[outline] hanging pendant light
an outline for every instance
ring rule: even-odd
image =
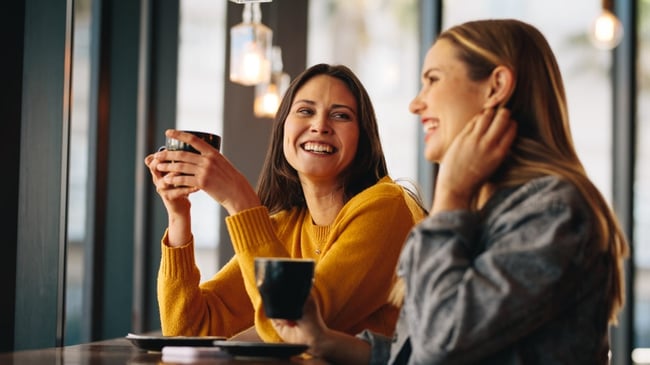
[[[244,9],[242,15],[243,21],[231,28],[230,33],[231,38],[230,61],[230,81],[248,86],[269,82],[271,75],[272,30],[261,23],[261,11],[259,2],[264,0],[251,1],[241,0],[231,0],[231,1],[244,4]]]
[[[613,0],[602,0],[602,13],[593,21],[589,34],[590,40],[597,48],[605,50],[610,50],[616,47],[621,41],[623,34],[623,26],[619,20],[613,12]]]
[[[283,64],[281,50],[277,45],[272,48],[272,68],[271,77],[269,82],[256,85],[254,105],[254,113],[256,117],[263,118],[274,118],[280,104],[281,100],[289,86],[290,82],[290,77],[287,73],[283,72]]]

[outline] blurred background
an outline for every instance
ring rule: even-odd
[[[612,363],[650,364],[650,356],[643,357],[650,347],[650,148],[642,142],[650,140],[650,0],[629,0],[623,9],[633,9],[634,29],[623,29],[627,38],[633,34],[634,93],[621,89],[615,78],[616,51],[597,48],[589,39],[590,27],[604,5],[598,0],[545,0],[423,1],[413,0],[313,0],[301,2],[306,9],[305,19],[278,13],[278,4],[289,0],[275,0],[262,6],[262,22],[272,29],[291,29],[293,21],[300,25],[305,40],[304,67],[323,62],[345,64],[355,71],[368,90],[375,106],[390,174],[395,179],[406,179],[419,185],[429,200],[433,171],[421,158],[421,128],[417,118],[408,112],[408,105],[419,89],[420,63],[437,30],[468,20],[483,18],[517,18],[535,25],[546,35],[559,62],[567,93],[573,136],[580,156],[590,176],[612,204],[616,190],[627,193],[634,209],[628,218],[634,255],[630,261],[628,306],[616,341],[629,353]],[[63,343],[73,344],[123,335],[132,330],[154,330],[158,327],[155,300],[151,293],[159,258],[156,249],[134,249],[133,259],[148,262],[139,276],[137,263],[124,266],[126,280],[135,282],[125,287],[125,302],[145,308],[146,314],[133,310],[132,316],[139,324],[96,332],[88,323],[96,318],[96,280],[89,280],[95,249],[90,244],[96,232],[89,232],[88,219],[93,213],[95,147],[98,131],[94,114],[101,103],[93,92],[97,79],[95,52],[101,47],[96,33],[108,0],[74,0],[73,5],[72,70],[65,253]],[[224,154],[228,155],[229,141],[228,126],[238,115],[227,111],[229,97],[235,97],[246,88],[232,88],[227,80],[229,27],[240,19],[242,6],[225,0],[187,0],[176,2],[177,12],[170,15],[176,36],[166,41],[166,52],[177,52],[171,65],[174,90],[170,93],[174,106],[148,118],[164,117],[172,123],[169,127],[207,131],[223,135]],[[210,278],[230,256],[222,228],[223,212],[208,196],[199,193],[192,196],[193,221],[198,263],[203,280]],[[618,187],[616,134],[619,129],[633,132],[634,146],[624,146],[632,157],[633,176],[627,187]],[[633,127],[619,119],[616,107],[617,93],[634,97]],[[249,154],[263,158],[267,145],[254,143],[246,147]],[[282,54],[285,66],[297,60],[285,41]],[[155,229],[145,245],[157,246],[163,231]],[[136,187],[150,184],[148,175],[136,171]],[[252,103],[246,117],[254,123],[270,125],[270,118],[251,118]],[[160,141],[162,128],[156,140],[147,140],[149,151]],[[157,76],[153,70],[147,77],[150,83]],[[136,168],[145,168],[140,159],[135,161]],[[252,184],[259,169],[252,168]],[[106,312],[111,302],[105,299],[103,307]],[[110,281],[112,275],[104,274],[101,280]],[[135,154],[140,158],[146,151],[140,149]],[[147,57],[161,57],[154,50]],[[285,67],[291,78],[297,74]],[[120,99],[120,94],[112,94],[112,100]]]

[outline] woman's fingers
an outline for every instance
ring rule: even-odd
[[[184,132],[174,129],[170,129],[165,132],[166,136],[186,143],[190,145],[202,155],[207,154],[212,154],[218,152],[215,148],[205,141],[191,133]]]
[[[316,302],[310,294],[305,304],[302,317],[296,321],[291,320],[275,319],[271,320],[276,330],[283,340],[290,343],[305,343],[309,345],[314,343],[322,334],[327,329],[320,314],[320,311]]]
[[[481,113],[476,116],[472,122],[468,123],[468,133],[476,133],[482,135],[490,128],[493,123],[493,119],[495,118],[495,111],[492,107],[488,109],[484,109]]]
[[[492,141],[496,140],[514,123],[510,118],[510,113],[508,109],[502,108],[496,110],[491,108],[490,109],[486,109],[476,116],[473,119],[466,127],[464,131],[465,133],[474,135],[478,138],[485,141]]]
[[[500,108],[495,114],[492,118],[490,123],[488,127],[485,132],[485,138],[489,141],[499,141],[516,123],[510,119],[510,112],[504,108]]]
[[[516,136],[516,123],[510,119],[510,113],[506,108],[501,108],[496,111],[492,109],[485,110],[469,123],[457,138],[457,143],[465,146],[466,151],[472,149],[477,153],[482,152],[488,155],[496,153],[501,154],[503,148],[508,148],[514,139],[513,132]],[[496,148],[500,150],[493,150]]]
[[[168,172],[174,172],[180,175],[195,175],[201,171],[200,169],[210,168],[209,165],[217,163],[218,155],[220,155],[219,151],[213,147],[207,142],[191,133],[183,132],[169,128],[165,133],[168,138],[173,138],[191,145],[195,149],[199,152],[198,154],[193,152],[177,150],[171,150],[163,149],[153,154],[155,158],[161,162],[156,166],[159,171]]]
[[[508,151],[514,142],[516,138],[517,134],[517,125],[515,122],[511,122],[507,127],[507,129],[504,133],[502,138],[498,142],[500,150]]]
[[[150,171],[154,185],[159,195],[164,199],[171,200],[186,196],[191,193],[197,191],[198,189],[189,185],[183,186],[183,184],[187,182],[184,176],[179,175],[179,173],[175,172],[176,168],[174,163],[170,163],[166,161],[162,161],[157,158],[158,153],[146,156],[144,162]]]
[[[485,110],[471,120],[456,137],[445,154],[441,163],[436,191],[436,196],[439,201],[434,210],[465,209],[478,188],[493,174],[503,161],[516,137],[516,123],[510,119],[510,112],[504,108],[497,110]]]
[[[170,138],[175,138],[185,143],[191,143],[201,154],[184,151],[175,151],[163,150],[155,153],[153,159],[147,157],[146,161],[154,177],[154,181],[160,195],[169,198],[202,190],[219,203],[231,214],[256,206],[260,205],[259,199],[253,188],[244,176],[221,153],[206,142],[190,133],[185,133],[174,130],[167,130],[166,135]]]

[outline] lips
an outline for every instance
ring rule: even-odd
[[[302,144],[301,147],[306,151],[319,154],[331,154],[335,152],[336,152],[336,148],[333,146],[329,144],[319,142],[315,142],[311,141]]]
[[[434,130],[438,128],[439,124],[440,123],[436,120],[431,119],[427,119],[422,121],[423,131],[425,134]]]

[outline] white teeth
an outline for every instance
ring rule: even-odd
[[[424,124],[423,125],[423,132],[425,132],[425,133],[438,127],[438,123],[432,122],[428,122]]]
[[[318,153],[333,153],[334,149],[331,145],[315,143],[316,142],[308,142],[303,145],[303,148],[307,151]]]

